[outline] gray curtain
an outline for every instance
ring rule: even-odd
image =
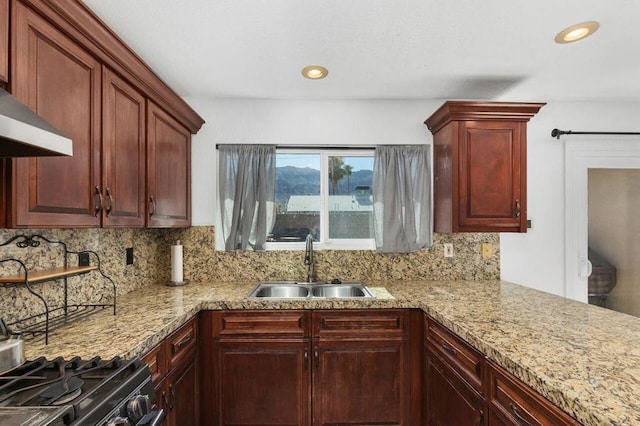
[[[222,230],[226,251],[246,250],[263,251],[265,245],[267,234],[271,232],[275,221],[275,145],[219,145],[219,177],[218,177],[222,223]]]
[[[383,253],[411,252],[432,246],[431,191],[430,145],[412,145],[410,146],[376,146],[373,177],[374,225],[377,251]]]

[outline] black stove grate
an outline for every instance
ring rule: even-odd
[[[125,361],[118,357],[106,361],[96,357],[86,361],[77,357],[69,360],[58,358],[48,360],[41,358],[26,362],[15,369],[0,375],[0,407],[45,407],[67,405],[73,407],[73,415],[65,420],[65,424],[70,424],[74,419],[101,418],[113,410],[113,403],[125,398],[145,381],[149,376],[148,368],[137,359]]]

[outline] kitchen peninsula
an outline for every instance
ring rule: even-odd
[[[25,354],[30,358],[37,356],[90,357],[95,355],[131,357],[144,354],[200,311],[209,310],[363,309],[412,308],[420,309],[463,339],[493,362],[511,373],[566,412],[585,425],[613,424],[618,425],[640,424],[640,408],[637,402],[637,393],[640,386],[640,331],[637,318],[573,301],[503,281],[386,281],[367,283],[380,297],[368,300],[294,301],[271,301],[249,300],[245,297],[256,283],[212,282],[193,283],[181,288],[172,288],[161,285],[148,285],[120,299],[118,313],[115,317],[104,312],[92,316],[85,322],[68,326],[52,333],[48,346],[38,341],[28,341]]]

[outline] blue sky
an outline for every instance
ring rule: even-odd
[[[320,168],[320,158],[318,154],[293,154],[279,153],[277,156],[277,167],[281,167],[290,166],[303,168],[307,167],[319,170]],[[349,157],[343,156],[346,165],[351,165],[354,171],[363,170],[361,169],[369,170],[373,170],[373,157]]]

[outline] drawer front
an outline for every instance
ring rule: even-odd
[[[491,365],[489,375],[490,379],[489,398],[492,415],[502,421],[497,423],[524,425],[556,426],[569,425],[575,426],[579,423],[509,373],[497,366]]]
[[[287,338],[303,338],[308,336],[308,314],[304,311],[240,311],[236,312],[219,312],[213,315],[213,325],[214,337],[227,338],[260,337]]]
[[[193,350],[197,345],[197,322],[194,317],[168,337],[166,341],[168,346],[169,358],[169,369],[173,368]]]
[[[435,353],[441,357],[456,371],[474,388],[483,395],[483,380],[486,364],[483,355],[456,336],[447,329],[435,321],[429,318],[426,325],[427,335],[427,346]]]
[[[165,346],[163,341],[141,357],[141,361],[148,365],[151,373],[151,378],[154,386],[157,386],[168,370],[167,366]]]
[[[382,309],[378,310],[350,310],[328,311],[313,311],[313,336],[322,338],[325,337],[359,337],[364,338],[369,337],[392,336],[394,337],[406,335],[407,331],[408,310],[403,310]]]

